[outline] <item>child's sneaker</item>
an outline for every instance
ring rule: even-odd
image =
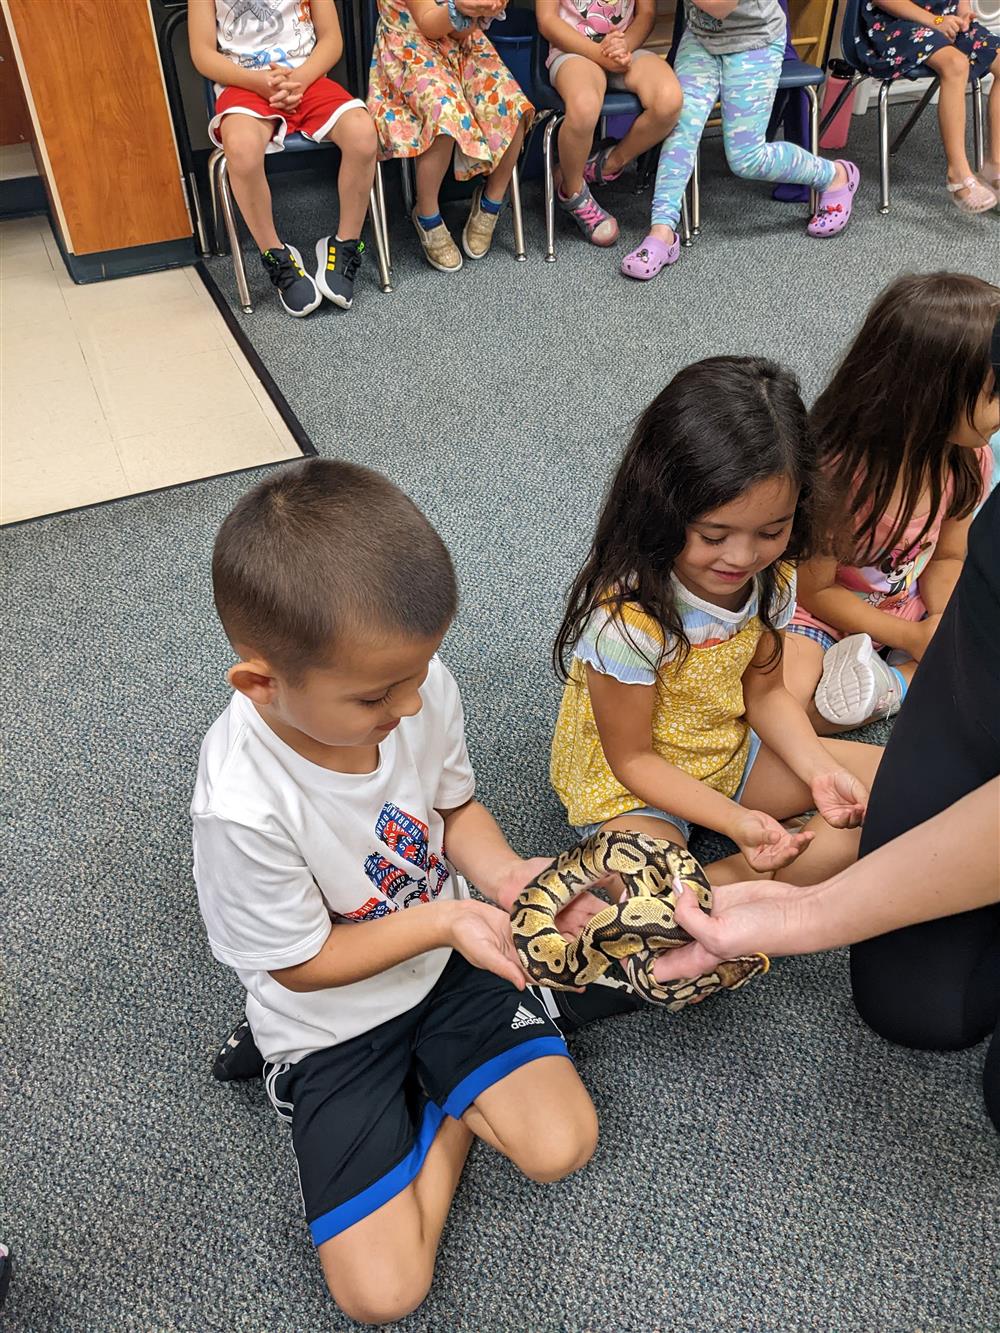
[[[248,1021],[244,1020],[236,1027],[223,1044],[213,1064],[213,1076],[219,1081],[241,1081],[262,1076],[264,1061],[255,1043]]]
[[[496,207],[487,209],[482,206],[483,185],[479,184],[475,187],[470,210],[462,235],[462,247],[466,256],[473,260],[478,260],[486,256],[491,246],[496,226],[501,210]]]
[[[844,638],[827,650],[824,656],[822,677],[816,689],[814,701],[817,711],[828,721],[837,725],[852,726],[892,716],[898,711],[905,693],[905,683],[899,673],[885,663],[875,650],[871,638],[866,634],[856,634]]]
[[[413,210],[412,219],[428,263],[437,270],[443,272],[453,272],[461,269],[463,265],[462,255],[443,221],[431,228],[425,228],[419,220],[416,209]]]
[[[564,197],[559,186],[557,190],[556,197],[559,207],[571,217],[588,240],[597,246],[606,247],[613,245],[619,236],[619,227],[616,219],[602,208],[594,198],[587,184],[584,183],[582,190],[577,194],[569,198]]]
[[[313,278],[305,273],[301,255],[294,246],[286,245],[261,252],[261,262],[272,284],[278,292],[281,303],[288,314],[297,318],[306,316],[320,305],[322,296]]]
[[[600,186],[611,183],[617,180],[623,175],[625,167],[616,172],[608,172],[606,168],[607,160],[616,143],[599,147],[587,160],[584,170],[584,181],[589,185],[596,185]]]
[[[362,262],[365,250],[364,241],[356,240],[338,241],[335,236],[327,236],[317,241],[315,249],[317,267],[315,283],[320,292],[330,301],[344,310],[350,310],[353,303],[355,279]]]

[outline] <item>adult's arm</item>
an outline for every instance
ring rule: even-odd
[[[945,810],[869,854],[829,880],[805,889],[791,889],[771,881],[716,887],[712,915],[705,914],[686,890],[677,906],[677,920],[697,943],[664,954],[656,963],[656,975],[663,980],[692,976],[713,968],[719,960],[756,952],[777,956],[806,953],[848,945],[904,927],[1000,903],[1000,775],[988,781]]]

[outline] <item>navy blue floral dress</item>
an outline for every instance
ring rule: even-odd
[[[855,45],[862,60],[872,75],[882,78],[920,78],[925,60],[937,50],[953,45],[969,58],[973,73],[979,78],[984,77],[1000,53],[1000,38],[974,19],[966,33],[960,33],[952,43],[933,23],[933,16],[954,15],[958,8],[958,0],[924,0],[922,7],[928,11],[930,21],[927,26],[891,15],[871,0],[862,0],[862,26],[866,31],[855,34]]]

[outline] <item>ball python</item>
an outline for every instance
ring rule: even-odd
[[[712,889],[703,869],[691,853],[675,843],[628,831],[599,832],[563,853],[522,891],[511,910],[512,934],[523,968],[535,981],[555,989],[572,989],[594,983],[616,986],[630,985],[641,997],[675,1012],[722,989],[735,989],[768,970],[769,960],[761,954],[721,962],[716,970],[693,979],[659,983],[652,973],[657,952],[691,943],[691,936],[675,921],[674,910],[681,886],[692,889],[703,911],[712,909]],[[611,872],[619,875],[626,889],[621,901],[596,913],[575,940],[567,940],[555,925],[555,916],[581,892]],[[615,962],[620,962],[628,982],[607,975]]]

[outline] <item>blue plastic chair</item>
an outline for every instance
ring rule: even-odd
[[[208,164],[208,174],[212,212],[213,234],[216,254],[223,254],[220,212],[231,253],[239,302],[244,313],[249,314],[253,311],[246,276],[227,164],[224,151],[220,146],[211,151]],[[370,197],[370,216],[379,271],[380,288],[385,293],[392,293],[391,267],[381,166],[377,163],[375,180]],[[287,152],[307,152],[322,151],[334,146],[325,142],[318,143],[299,133],[286,135],[283,148]],[[205,79],[204,88],[209,122],[215,114],[216,95],[213,83]]]
[[[928,81],[928,86],[916,108],[894,140],[890,144],[888,120],[888,93],[895,79],[883,78],[879,80],[878,112],[879,128],[880,200],[879,212],[886,215],[890,209],[890,158],[896,154],[937,90],[939,79],[932,69],[925,67],[920,76]],[[878,79],[867,63],[866,31],[862,15],[862,0],[845,0],[844,5],[841,42],[844,60],[853,71],[851,79],[845,84],[823,121],[821,132],[831,122],[851,92],[864,78]],[[971,74],[969,80],[973,101],[974,169],[979,172],[983,167],[984,147],[982,93],[980,81]]]
[[[818,87],[826,80],[822,69],[802,61],[795,55],[785,54],[775,99],[794,91],[804,91],[808,99],[810,152],[818,156],[820,132]],[[700,154],[696,153],[691,183],[691,227],[693,235],[698,236],[701,230]],[[684,1],[679,0],[676,10],[670,58],[672,64],[686,25]],[[818,208],[818,192],[810,189],[809,208],[812,216]],[[783,3],[782,7],[788,17],[787,7]]]
[[[532,54],[532,83],[531,98],[538,112],[533,131],[543,124],[544,189],[545,193],[546,244],[545,262],[555,262],[555,221],[554,136],[565,115],[565,104],[550,81],[546,64],[549,45],[540,35],[534,43]],[[635,95],[626,91],[608,91],[603,101],[600,120],[600,134],[604,136],[607,119],[615,117],[638,116],[642,111],[642,105]],[[681,234],[684,245],[690,245],[691,230],[688,221],[687,197],[682,202]],[[643,187],[646,173],[639,169],[640,191]]]

